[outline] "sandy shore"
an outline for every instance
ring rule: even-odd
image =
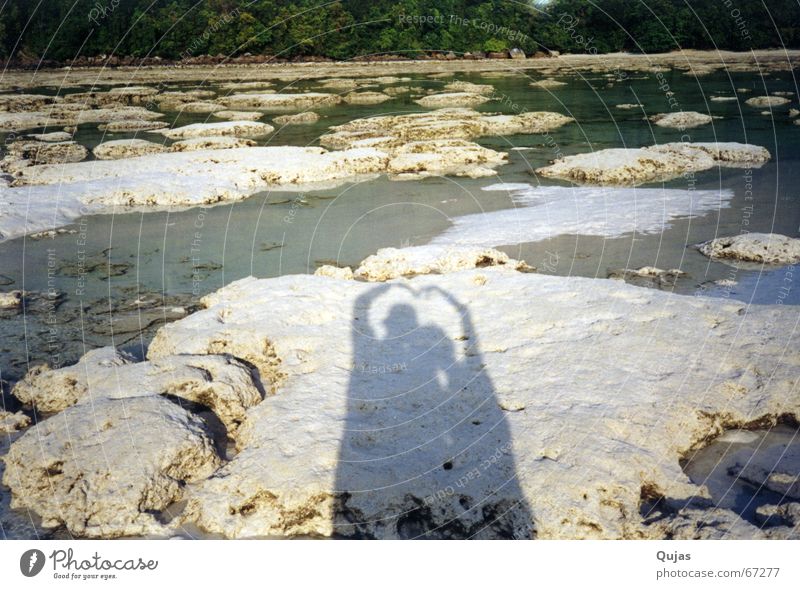
[[[0,78],[0,90],[42,86],[64,87],[86,85],[107,85],[137,83],[167,83],[238,80],[245,79],[249,81],[272,80],[288,82],[305,79],[341,76],[374,76],[404,74],[415,74],[503,72],[525,74],[570,74],[586,69],[597,71],[632,70],[651,70],[655,68],[674,68],[703,73],[723,68],[739,71],[789,71],[800,55],[800,50],[776,50],[750,52],[712,51],[685,51],[662,54],[639,55],[620,53],[601,55],[564,55],[554,58],[535,59],[427,61],[416,60],[376,62],[351,62],[197,66],[169,65],[152,67],[86,68],[43,70],[8,70]]]

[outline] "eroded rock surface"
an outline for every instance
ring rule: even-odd
[[[114,140],[105,142],[98,145],[93,149],[93,153],[97,159],[104,160],[113,160],[166,152],[168,149],[162,144],[140,139],[125,139],[123,140]]]
[[[265,341],[284,374],[275,395],[250,410],[239,435],[242,450],[212,478],[191,486],[182,520],[223,536],[302,535],[377,537],[511,537],[572,538],[761,537],[767,536],[725,509],[715,518],[702,488],[691,484],[678,462],[687,449],[731,427],[799,413],[800,401],[794,389],[800,366],[783,352],[800,344],[800,334],[782,327],[797,319],[792,309],[750,306],[717,299],[677,296],[611,281],[543,276],[490,267],[381,283],[294,275],[270,280],[243,279],[203,299],[206,309],[161,329],[148,350],[151,361],[180,351],[199,355],[223,348],[238,357],[260,358],[264,371],[276,370],[265,358]],[[660,496],[679,506],[659,517],[648,518],[644,503]],[[772,537],[791,537],[791,528],[771,530]],[[735,338],[737,354],[728,353]]]
[[[713,259],[723,260],[785,265],[800,262],[800,239],[777,234],[751,233],[717,238],[699,245],[700,252]]]
[[[537,169],[537,173],[547,177],[561,178],[581,183],[604,185],[634,185],[672,179],[687,173],[710,169],[715,166],[734,167],[760,166],[772,157],[764,147],[730,142],[732,143],[670,143],[640,148],[612,148],[589,153],[567,156],[557,160],[551,165]]]
[[[211,475],[221,463],[204,421],[160,395],[122,399],[101,399],[88,406],[73,406],[56,417],[41,421],[13,443],[4,460],[6,467],[2,482],[13,491],[11,507],[31,510],[41,516],[43,527],[50,528],[64,525],[75,536],[107,538],[129,535],[164,534],[164,528],[155,515],[183,497],[185,483],[202,479]]]

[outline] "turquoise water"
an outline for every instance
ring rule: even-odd
[[[379,248],[424,244],[451,226],[452,217],[513,207],[509,194],[481,190],[499,182],[551,185],[560,183],[538,177],[532,171],[558,155],[622,146],[632,147],[681,140],[681,131],[655,127],[646,121],[641,110],[620,110],[615,104],[640,102],[648,115],[669,111],[668,100],[654,75],[631,74],[628,80],[605,87],[609,80],[596,73],[586,76],[555,76],[570,83],[551,91],[530,87],[528,78],[453,77],[495,86],[498,100],[479,106],[479,111],[552,110],[573,116],[577,121],[547,135],[526,135],[479,139],[482,145],[510,152],[510,163],[500,168],[496,177],[479,179],[443,178],[398,182],[383,178],[310,193],[265,192],[242,201],[212,208],[90,216],[67,228],[76,232],[38,240],[22,238],[0,244],[2,288],[36,292],[59,291],[59,297],[44,297],[23,314],[3,316],[0,361],[3,379],[18,379],[30,365],[73,363],[87,348],[114,343],[142,355],[155,328],[192,310],[201,296],[245,275],[264,277],[312,272],[323,263],[354,265]],[[691,141],[737,141],[768,147],[774,159],[748,177],[742,169],[716,169],[696,175],[695,189],[730,189],[735,194],[729,206],[699,217],[674,221],[660,233],[606,238],[562,234],[545,241],[500,247],[549,273],[605,278],[615,270],[647,265],[681,269],[689,274],[670,288],[682,294],[706,294],[762,304],[799,304],[800,289],[792,287],[794,268],[735,269],[701,256],[691,245],[713,238],[746,230],[798,235],[800,220],[798,154],[799,128],[787,117],[788,106],[775,109],[772,117],[742,103],[748,97],[775,91],[796,91],[789,73],[763,79],[750,74],[713,74],[697,80],[676,72],[664,74],[681,107],[723,117],[710,125],[688,131]],[[314,145],[329,126],[373,114],[422,111],[406,94],[377,106],[342,105],[318,111],[323,117],[318,124],[286,127],[260,143],[276,145]],[[91,148],[102,140],[132,137],[159,138],[149,134],[117,134],[104,138],[92,123],[80,127],[75,139]],[[741,95],[740,102],[707,102],[710,95],[728,94],[741,87],[754,88],[754,93]],[[438,89],[449,80],[419,78],[401,84]],[[207,115],[184,115],[177,124],[219,120]],[[667,187],[688,188],[686,179],[666,183]],[[87,260],[88,273],[82,277],[77,263]],[[746,200],[747,183],[752,185],[753,201]],[[714,284],[719,279],[735,281],[733,286]],[[313,88],[308,81],[289,89]],[[511,147],[531,147],[523,151],[511,151]]]

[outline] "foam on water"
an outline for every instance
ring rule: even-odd
[[[560,235],[579,234],[612,238],[635,232],[649,234],[663,232],[674,219],[700,216],[728,206],[734,194],[729,190],[691,190],[656,188],[637,188],[534,186],[518,183],[501,184],[484,187],[484,191],[509,191],[517,208],[469,215],[453,219],[453,226],[431,242],[438,245],[498,246],[541,241]]]

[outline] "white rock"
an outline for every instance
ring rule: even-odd
[[[98,129],[109,133],[132,132],[155,130],[164,128],[169,125],[165,122],[161,121],[139,120],[124,120],[114,121],[104,124],[99,125]]]
[[[713,96],[709,99],[713,102],[729,102],[738,101],[738,98],[735,96]]]
[[[466,176],[475,178],[496,175],[494,168],[507,162],[507,155],[481,146],[472,142],[456,139],[434,140],[413,142],[399,146],[391,151],[392,155],[388,163],[387,172],[395,178],[406,180],[432,176],[451,175]]]
[[[276,125],[280,125],[311,124],[318,122],[320,117],[316,112],[305,112],[301,113],[286,115],[282,115],[274,118],[273,121]]]
[[[690,111],[682,111],[670,113],[655,115],[649,118],[657,125],[663,127],[683,129],[689,128],[693,128],[707,124],[713,120],[712,116],[701,113]]]
[[[155,515],[184,496],[183,484],[209,477],[220,463],[213,441],[201,419],[160,395],[113,400],[99,400],[89,405],[71,407],[59,415],[39,422],[12,445],[4,459],[6,467],[2,482],[12,490],[12,508],[28,509],[39,515],[45,528],[63,525],[75,536],[109,538],[130,535],[164,534],[164,528]]]
[[[363,105],[379,104],[392,99],[392,97],[386,94],[379,92],[352,92],[344,96],[343,100],[348,104]]]
[[[201,137],[195,137],[175,142],[170,147],[171,151],[178,152],[204,150],[233,149],[256,146],[258,144],[253,140],[230,136],[205,136]]]
[[[218,110],[212,113],[215,118],[217,118],[234,121],[256,121],[263,117],[263,113],[255,111],[242,111],[222,110]]]
[[[748,233],[733,236],[717,238],[699,245],[700,252],[712,259],[784,265],[800,262],[800,239],[788,237],[780,234]]]
[[[274,146],[159,154],[115,161],[95,161],[76,164],[34,166],[23,169],[15,180],[17,187],[9,188],[0,187],[0,239],[52,229],[87,214],[113,210],[118,207],[160,207],[193,206],[243,199],[261,190],[277,187],[298,190],[313,187],[327,187],[385,172],[389,161],[388,153],[373,149],[356,149],[334,152],[315,147]],[[52,201],[53,185],[58,187],[58,207],[54,208]]]
[[[204,101],[196,101],[182,104],[178,110],[190,113],[214,113],[220,111],[224,111],[225,107],[217,103]]]
[[[0,434],[10,434],[29,426],[31,421],[28,416],[21,412],[14,413],[0,409]]]
[[[226,121],[228,122],[208,123],[197,123],[171,129],[158,130],[152,131],[161,134],[170,139],[183,139],[200,137],[223,136],[230,136],[250,138],[254,138],[266,136],[274,131],[274,127],[268,124],[254,121]]]
[[[123,140],[114,140],[105,142],[98,145],[93,149],[93,153],[97,159],[106,160],[113,160],[165,152],[168,149],[162,144],[140,139],[125,139]]]
[[[270,94],[237,94],[219,99],[222,104],[232,109],[256,109],[268,112],[297,111],[303,111],[323,107],[336,105],[342,101],[341,97],[335,94],[310,92],[301,94],[284,94],[280,93]]]
[[[6,310],[13,309],[11,310],[21,309],[23,302],[23,291],[19,290],[12,290],[14,291],[0,293],[0,309]]]
[[[52,132],[37,134],[33,134],[27,135],[28,138],[33,139],[38,141],[53,142],[62,142],[71,141],[73,138],[73,134],[63,131],[55,131],[57,132]]]
[[[261,395],[248,367],[236,360],[218,355],[179,355],[150,362],[134,362],[132,358],[109,347],[89,351],[76,365],[57,369],[40,366],[33,369],[14,387],[13,394],[23,403],[45,413],[59,412],[76,404],[90,404],[102,399],[122,399],[152,395],[168,395],[204,405],[214,412],[227,429],[227,433],[233,440],[247,410],[261,401]]]
[[[377,253],[366,258],[355,271],[355,277],[373,282],[384,282],[395,278],[431,274],[445,274],[470,269],[494,266],[516,271],[534,271],[525,262],[513,259],[506,254],[497,250],[488,248],[469,248],[438,246],[423,246],[399,249],[393,248],[380,249]]]
[[[422,106],[428,108],[466,107],[475,106],[486,102],[490,99],[480,94],[468,92],[448,92],[450,93],[432,94],[413,101]]]
[[[444,90],[448,92],[464,92],[489,96],[493,94],[496,91],[492,85],[484,84],[477,84],[465,81],[455,81],[447,83],[444,87]]]
[[[548,78],[532,82],[530,86],[546,89],[561,87],[567,85],[567,83],[553,79]]]
[[[340,149],[359,145],[366,141],[379,141],[381,146],[391,148],[413,141],[455,139],[470,139],[484,136],[540,133],[556,129],[574,120],[558,113],[546,112],[530,112],[517,115],[504,115],[486,114],[468,109],[454,108],[456,109],[442,109],[431,112],[400,115],[389,115],[357,119],[331,128],[331,132],[320,137],[321,145],[331,148]]]
[[[342,280],[354,280],[354,275],[353,270],[349,267],[340,267],[329,265],[324,265],[316,269],[314,273],[315,276],[320,276]]]
[[[556,177],[589,184],[632,185],[672,179],[687,173],[707,170],[717,165],[731,167],[757,167],[769,160],[770,154],[764,147],[737,143],[669,143],[645,148],[612,148],[590,153],[567,156],[555,161],[552,165],[537,169],[537,173],[547,177]]]
[[[339,535],[387,538],[427,536],[431,537],[658,538],[688,533],[690,522],[701,522],[710,510],[680,510],[648,524],[640,509],[643,495],[655,493],[679,504],[704,493],[683,474],[679,460],[690,448],[730,427],[800,411],[796,387],[800,366],[785,360],[785,350],[800,346],[793,308],[748,306],[720,299],[678,296],[615,282],[520,273],[489,267],[377,284],[310,276],[287,276],[269,280],[243,279],[203,299],[206,309],[160,329],[148,350],[150,360],[180,352],[202,355],[223,346],[237,357],[263,358],[265,339],[285,374],[276,392],[250,411],[240,433],[241,451],[213,477],[188,488],[188,506],[180,520],[225,537]],[[754,374],[770,374],[770,387],[761,386]],[[704,534],[727,529],[710,523]]]
[[[790,103],[789,99],[783,97],[773,96],[761,96],[759,97],[754,97],[746,100],[745,104],[755,107],[769,107],[780,106]]]

